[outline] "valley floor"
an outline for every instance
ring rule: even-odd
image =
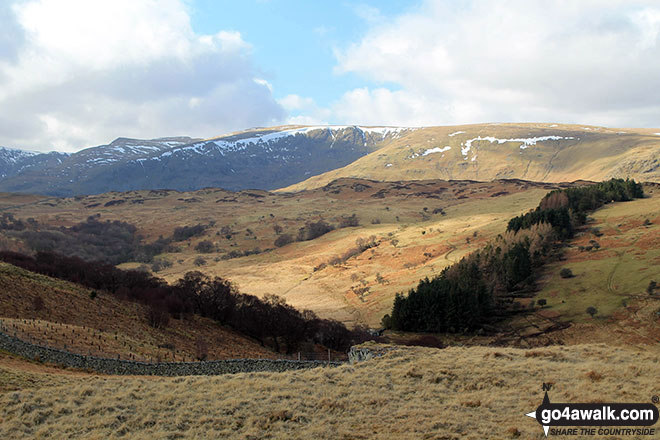
[[[599,344],[543,348],[530,350],[484,347],[457,347],[442,349],[391,347],[383,357],[353,365],[283,373],[259,373],[204,377],[162,378],[83,376],[72,379],[71,374],[54,373],[46,368],[27,370],[6,356],[0,359],[0,373],[4,383],[22,384],[17,392],[6,387],[0,391],[0,437],[5,438],[225,438],[248,439],[428,439],[543,438],[542,427],[524,414],[536,409],[543,399],[542,383],[554,383],[549,397],[556,402],[646,402],[660,392],[657,375],[660,351],[614,348]]]

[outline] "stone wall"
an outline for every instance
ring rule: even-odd
[[[104,374],[123,375],[147,375],[170,376],[199,375],[214,375],[232,373],[255,372],[278,372],[311,368],[322,366],[341,366],[342,362],[253,359],[239,359],[195,362],[168,362],[150,363],[115,359],[101,358],[76,354],[30,343],[0,332],[0,349],[25,358],[66,367],[89,370]]]

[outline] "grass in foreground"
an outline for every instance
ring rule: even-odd
[[[457,347],[441,350],[405,347],[392,348],[384,357],[354,365],[283,373],[254,373],[212,377],[146,378],[84,377],[76,382],[0,393],[0,435],[4,438],[134,438],[339,439],[426,439],[543,438],[541,427],[523,414],[535,409],[542,401],[541,382],[554,382],[551,399],[564,402],[633,401],[645,402],[660,392],[656,374],[660,360],[660,353],[595,345],[580,345],[529,350],[482,347]]]

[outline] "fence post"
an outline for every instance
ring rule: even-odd
[[[299,350],[298,355],[298,361],[302,360],[301,359],[301,353]]]

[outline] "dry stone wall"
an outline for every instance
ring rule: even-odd
[[[342,365],[341,362],[257,359],[239,359],[193,362],[168,362],[150,363],[126,360],[102,358],[77,354],[30,343],[0,332],[0,349],[25,358],[66,367],[89,370],[104,374],[123,375],[147,375],[170,376],[201,375],[215,375],[233,373],[260,372],[278,372],[328,366]]]

